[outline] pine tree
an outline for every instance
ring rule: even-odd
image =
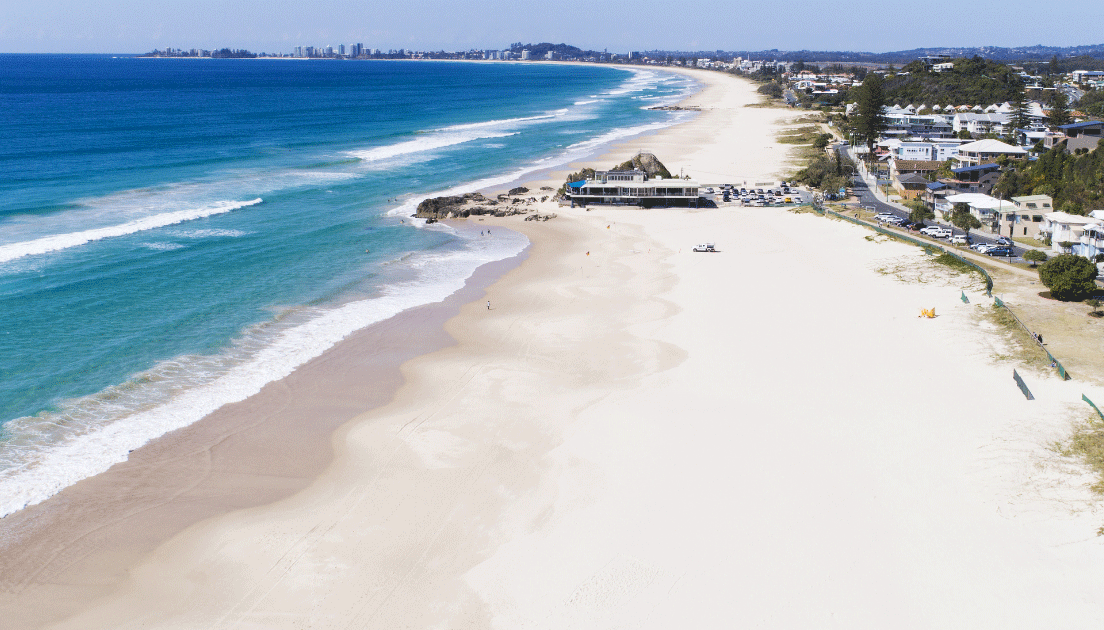
[[[1070,123],[1070,113],[1068,103],[1068,98],[1064,92],[1057,91],[1052,104],[1050,116],[1051,127],[1053,128]]]
[[[1030,123],[1028,116],[1028,104],[1025,90],[1021,81],[1016,89],[1015,99],[1012,103],[1011,119],[1013,130],[1018,129],[1026,129]]]
[[[882,75],[870,72],[864,80],[859,92],[856,129],[858,136],[866,142],[871,155],[873,155],[873,148],[881,133],[889,127],[883,111],[885,104],[885,98]]]

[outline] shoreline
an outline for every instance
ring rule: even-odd
[[[355,414],[384,406],[403,385],[402,364],[456,343],[444,326],[464,304],[479,301],[497,280],[528,257],[532,243],[521,255],[479,267],[463,288],[442,302],[420,306],[358,331],[282,379],[268,383],[262,391],[241,402],[225,405],[197,422],[161,436],[132,452],[128,460],[65,488],[45,500],[0,519],[0,576],[0,610],[12,610],[11,619],[20,621],[19,628],[61,619],[111,591],[133,565],[158,545],[196,523],[235,511],[275,503],[301,490],[335,461],[330,443]],[[569,172],[569,163],[525,175],[500,187],[554,181],[556,172]],[[644,133],[599,145],[595,151],[607,156],[618,143],[638,139]],[[308,389],[313,402],[294,405],[291,398]],[[336,374],[341,376],[325,394],[318,384]],[[358,361],[353,355],[361,348],[372,349],[367,361]],[[349,392],[362,390],[372,384],[370,392],[349,396]],[[288,445],[297,449],[289,458]],[[410,327],[420,332],[411,337]],[[534,179],[541,174],[552,179]]]
[[[332,437],[360,412],[386,404],[404,383],[400,366],[413,358],[455,344],[443,326],[464,304],[481,299],[497,278],[529,257],[529,246],[519,255],[479,266],[461,289],[442,301],[419,306],[355,332],[330,349],[241,402],[225,405],[197,422],[164,435],[133,451],[128,460],[65,488],[49,498],[0,519],[0,576],[0,606],[12,627],[28,628],[61,618],[110,591],[103,587],[119,582],[134,563],[170,537],[203,520],[234,511],[274,503],[303,489],[333,462]],[[41,584],[32,602],[21,592],[28,584],[27,577]]]
[[[442,335],[456,342],[402,362],[403,383],[385,405],[363,411],[332,433],[333,462],[283,499],[201,520],[126,565],[110,586],[98,564],[67,590],[45,575],[34,576],[39,602],[100,588],[52,627],[521,627],[537,624],[560,628],[742,625],[784,628],[831,625],[847,628],[1071,625],[1098,615],[1104,598],[1084,589],[1104,576],[1104,549],[1091,534],[1102,510],[1046,447],[1064,427],[1081,388],[1096,397],[1094,388],[1025,372],[1037,399],[1028,403],[1012,384],[1001,344],[960,294],[955,273],[900,281],[885,269],[922,265],[925,255],[905,244],[872,241],[863,227],[780,210],[556,208],[556,221],[485,218],[485,224],[526,233],[530,255],[485,288],[494,309],[469,299],[444,323]],[[772,136],[792,111],[743,107],[758,95],[738,78],[702,76],[701,115],[648,137],[646,151],[698,178],[770,178],[787,167],[788,155]],[[588,166],[619,162],[641,148],[636,140],[612,145]],[[694,254],[688,248],[702,240],[717,241],[720,254]],[[920,306],[940,312],[935,321],[916,318]]]

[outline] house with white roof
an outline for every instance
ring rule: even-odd
[[[1100,250],[1096,245],[1104,245],[1104,242],[1098,243],[1090,236],[1087,243],[1082,243],[1082,238],[1088,225],[1100,225],[1101,221],[1090,216],[1073,215],[1065,212],[1053,212],[1045,215],[1039,231],[1044,235],[1041,239],[1049,239],[1052,251],[1057,254],[1074,253],[1081,255],[1081,251],[1088,251],[1091,247],[1097,254]],[[1098,230],[1089,230],[1095,232]]]
[[[1025,149],[1007,144],[997,140],[985,139],[958,146],[958,159],[963,166],[971,166],[994,161],[998,157],[1002,155],[1017,159],[1025,157],[1028,153]]]
[[[963,203],[969,207],[970,211],[983,225],[995,232],[999,224],[999,214],[1015,208],[1012,202],[999,199],[981,193],[961,193],[954,195],[949,195],[936,202],[935,210],[942,214],[943,218],[949,220],[956,204]]]

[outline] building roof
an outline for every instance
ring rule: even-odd
[[[898,179],[902,184],[928,184],[929,182],[926,178],[919,174],[915,173],[906,173],[899,176]]]
[[[1054,200],[1050,196],[1042,194],[1037,195],[1019,196],[1011,197],[1012,201],[1017,202],[1024,203],[1038,201],[1047,201],[1051,202]]]
[[[1064,130],[1069,129],[1077,129],[1089,127],[1098,126],[1104,125],[1104,121],[1097,121],[1085,121],[1064,125],[1057,127]]]
[[[934,171],[939,169],[943,163],[939,161],[913,160],[895,160],[894,164],[898,171]]]
[[[1058,211],[1045,214],[1044,217],[1052,222],[1073,224],[1078,225],[1084,225],[1098,221],[1098,220],[1092,217],[1079,215],[1075,215],[1064,212]]]
[[[994,139],[984,139],[959,146],[959,153],[968,153],[972,152],[981,153],[993,153],[1014,154],[1021,155],[1027,153],[1022,147],[1016,147]]]
[[[948,184],[938,181],[934,182],[927,183],[927,188],[932,191],[938,191],[947,188]]]
[[[954,168],[950,170],[956,174],[960,174],[969,172],[980,171],[999,170],[1000,166],[994,163],[986,163],[977,165]]]
[[[951,195],[946,197],[946,201],[953,204],[961,203],[965,203],[975,208],[982,209],[997,209],[1005,207],[1012,207],[1012,203],[980,193],[963,193],[956,195]]]

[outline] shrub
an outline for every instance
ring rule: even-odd
[[[1097,276],[1097,266],[1087,259],[1080,256],[1069,254],[1061,254],[1039,266],[1039,275],[1042,282],[1050,291],[1054,298],[1064,301],[1071,301],[1080,300],[1090,296],[1096,291],[1096,285],[1094,281]]]

